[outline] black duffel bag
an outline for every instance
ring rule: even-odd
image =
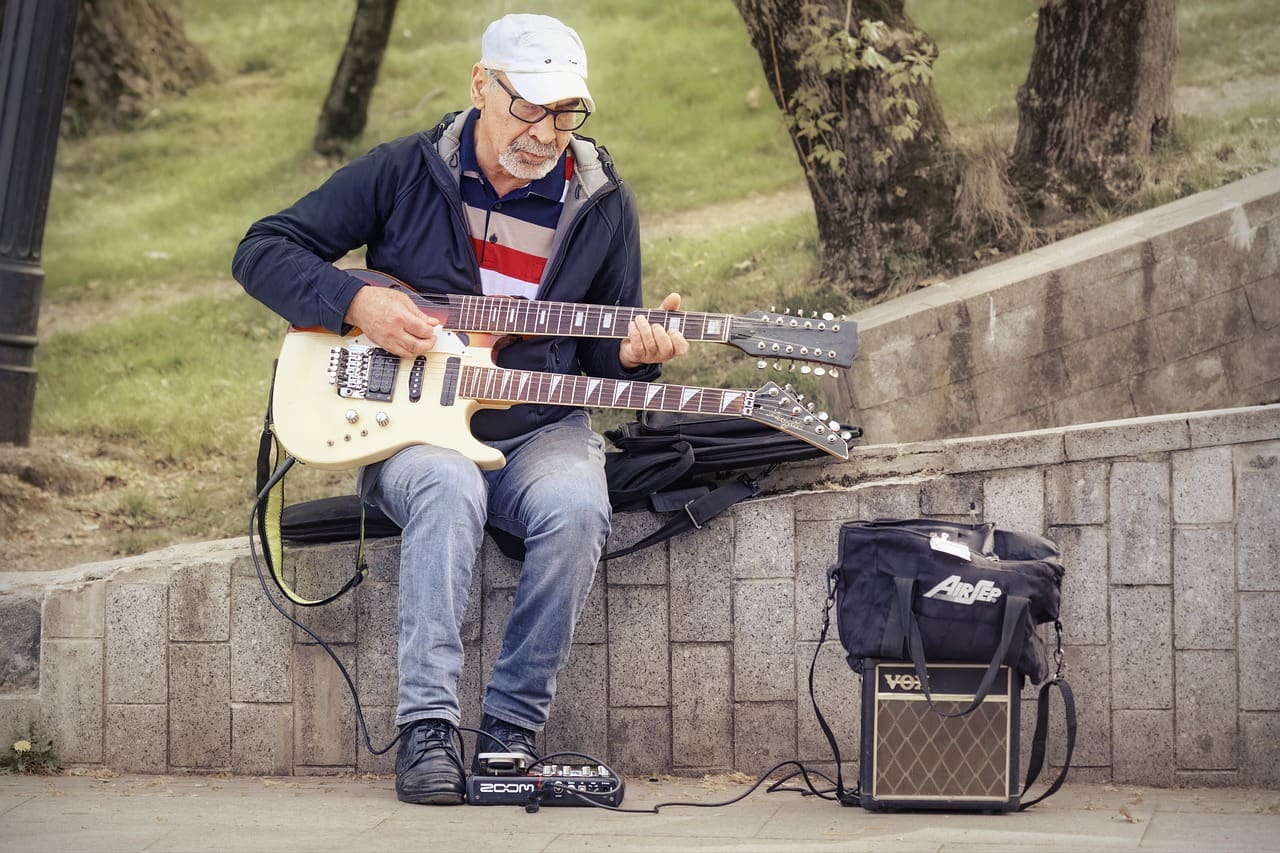
[[[970,707],[949,716],[966,714],[984,700],[1002,664],[1007,665],[1036,684],[1049,676],[1049,665],[1037,625],[1058,620],[1063,569],[1059,548],[1046,538],[1000,530],[989,524],[969,525],[929,519],[852,521],[840,526],[838,562],[831,567],[829,581],[837,603],[838,631],[850,665],[860,673],[863,658],[911,660],[932,705],[926,664],[949,661],[988,664],[988,670]]]

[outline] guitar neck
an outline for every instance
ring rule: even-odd
[[[717,389],[537,372],[471,365],[462,367],[458,388],[462,395],[482,402],[529,403],[585,407],[646,410],[693,414],[709,414],[751,417],[756,392],[737,389]]]
[[[631,320],[637,316],[646,317],[649,323],[680,330],[689,341],[729,343],[733,317],[729,315],[698,312],[669,311],[619,306],[602,306],[562,302],[507,299],[490,297],[451,295],[447,297],[450,327],[462,331],[499,334],[546,335],[620,339],[627,337]]]
[[[347,272],[370,285],[399,288],[423,311],[439,319],[447,329],[461,332],[512,335],[622,339],[628,336],[631,320],[643,315],[649,323],[680,331],[689,342],[708,342],[732,345],[754,357],[808,362],[849,369],[857,349],[857,323],[825,312],[820,318],[815,311],[808,318],[801,314],[762,312],[739,315],[517,299],[492,296],[436,293],[417,289],[377,270],[353,269]]]

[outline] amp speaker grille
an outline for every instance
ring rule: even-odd
[[[930,707],[910,664],[877,662],[864,667],[863,712],[862,797],[867,807],[974,808],[1005,809],[1016,806],[1016,778],[1018,693],[1014,689],[1014,678],[1005,667],[990,694],[972,711],[959,717],[944,717]],[[944,713],[955,713],[969,706],[985,667],[942,663],[928,667],[935,708]]]

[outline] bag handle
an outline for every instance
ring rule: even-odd
[[[914,578],[895,577],[896,601],[901,623],[907,627],[907,642],[909,654],[929,705],[934,712],[943,717],[960,717],[972,712],[986,699],[995,682],[1000,666],[1006,663],[1016,644],[1016,650],[1020,654],[1022,635],[1018,629],[1029,606],[1029,599],[1022,596],[1009,596],[1005,602],[1001,640],[968,707],[953,713],[942,712],[934,703],[930,686],[922,636],[911,605],[915,588]]]

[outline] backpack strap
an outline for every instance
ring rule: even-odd
[[[360,533],[356,559],[356,573],[339,591],[321,599],[307,599],[296,593],[284,578],[283,565],[282,519],[284,506],[284,476],[297,460],[285,452],[273,433],[272,394],[269,400],[259,444],[259,449],[256,467],[256,496],[257,532],[263,547],[263,554],[277,588],[294,604],[306,607],[320,606],[333,601],[363,581],[369,572],[364,556],[364,507],[361,503]],[[273,472],[272,463],[273,449],[277,463]],[[272,391],[275,377],[273,368]]]
[[[673,515],[662,527],[630,546],[605,554],[603,560],[623,557],[652,546],[692,529],[698,529],[739,501],[758,495],[761,489],[759,480],[743,475],[714,489],[703,487],[680,490],[664,494],[684,497],[693,495],[682,504],[660,494],[653,496],[654,509],[659,511],[682,510]]]

